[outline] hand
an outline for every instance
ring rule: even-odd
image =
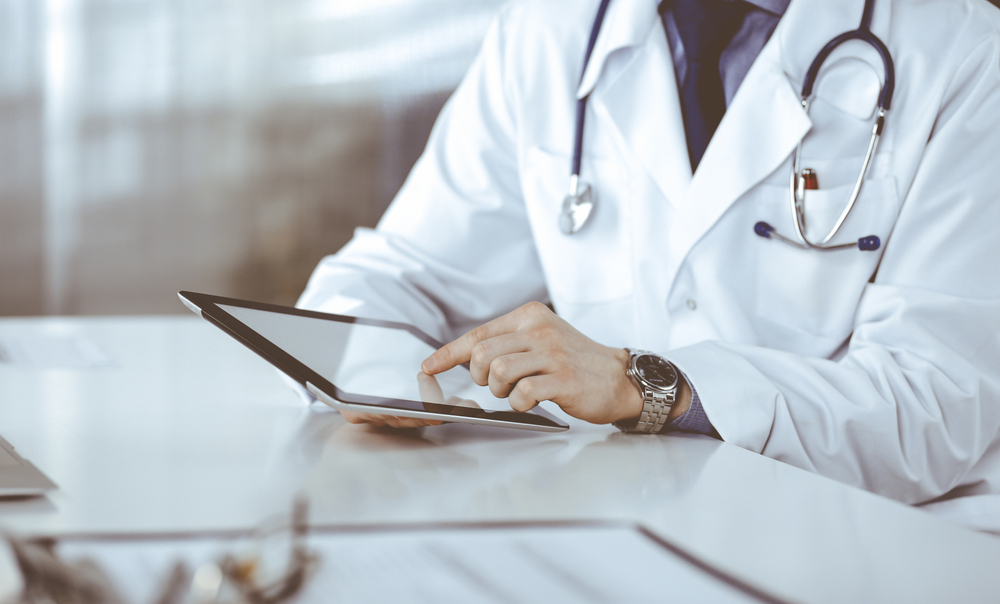
[[[384,426],[395,428],[415,428],[427,426],[440,425],[444,421],[408,417],[392,416],[380,414],[362,413],[341,410],[341,414],[349,423],[358,424],[369,424],[377,427]],[[418,387],[422,400],[426,402],[434,402],[444,404],[461,404],[458,400],[445,401],[442,390],[436,379],[421,371],[417,376]]]
[[[379,414],[363,413],[341,410],[340,413],[349,423],[356,424],[368,424],[377,427],[386,426],[394,428],[417,428],[427,426],[439,425],[443,423],[442,421],[408,417],[383,415]]]
[[[474,381],[481,386],[488,386],[497,398],[509,397],[510,406],[517,411],[528,411],[543,400],[551,400],[572,416],[594,423],[607,423],[639,417],[643,406],[640,393],[625,373],[630,354],[623,349],[604,346],[585,336],[542,304],[533,302],[472,330],[434,353],[423,362],[422,370],[431,375],[440,373],[462,363],[469,363]]]

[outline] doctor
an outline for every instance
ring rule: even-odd
[[[648,432],[678,428],[716,434],[729,443],[947,516],[976,528],[1000,532],[1000,124],[1000,13],[983,0],[875,0],[870,26],[894,58],[895,93],[855,205],[830,244],[876,235],[878,249],[806,250],[754,232],[758,221],[797,241],[788,185],[795,154],[816,177],[805,185],[803,234],[815,243],[830,231],[850,198],[871,137],[877,99],[887,77],[882,59],[870,44],[843,43],[825,59],[807,112],[799,96],[808,67],[828,39],[859,27],[865,0],[718,1],[737,6],[724,47],[718,58],[724,109],[692,104],[691,79],[704,72],[683,14],[690,0],[639,0],[611,0],[589,59],[583,61],[599,0],[511,3],[502,9],[469,73],[445,107],[424,153],[376,230],[361,229],[344,249],[320,263],[299,303],[302,307],[409,322],[449,343],[423,364],[429,374],[469,360],[475,377],[520,410],[549,399],[577,418]],[[597,202],[582,228],[567,236],[560,227],[573,151],[577,100],[587,96],[579,179],[589,185]],[[708,132],[691,125],[694,112]]]

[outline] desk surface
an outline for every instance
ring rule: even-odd
[[[568,433],[548,434],[456,424],[410,431],[381,430],[347,424],[337,413],[320,404],[305,407],[265,362],[207,323],[194,317],[148,318],[0,319],[0,342],[45,338],[76,338],[105,352],[112,363],[94,368],[37,367],[0,364],[0,433],[61,487],[46,498],[0,502],[0,526],[21,534],[162,531],[253,527],[274,514],[287,513],[297,492],[309,495],[313,523],[356,524],[544,519],[634,519],[706,560],[781,597],[804,602],[889,601],[1000,601],[1000,584],[994,579],[1000,560],[1000,540],[953,526],[925,513],[705,437],[627,435],[571,419]]]

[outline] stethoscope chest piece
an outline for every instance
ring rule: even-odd
[[[570,193],[564,198],[559,218],[559,227],[563,234],[568,235],[576,233],[583,228],[590,218],[595,208],[596,198],[589,184],[579,182],[578,178],[574,175],[571,179]]]

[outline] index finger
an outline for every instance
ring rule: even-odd
[[[446,371],[460,364],[470,362],[473,347],[481,341],[516,331],[519,323],[512,315],[514,313],[509,313],[473,329],[457,339],[443,346],[422,362],[421,368],[423,372],[432,375]]]
[[[422,401],[425,402],[444,404],[445,400],[443,392],[436,378],[423,372],[419,372],[417,375],[418,390]]]

